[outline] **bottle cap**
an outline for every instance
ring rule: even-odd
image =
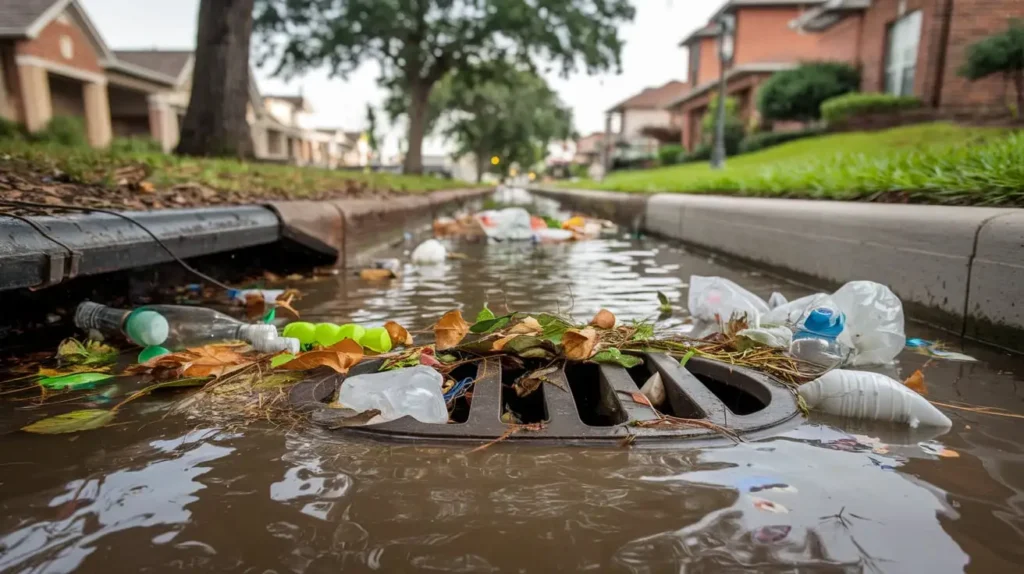
[[[826,307],[821,307],[812,310],[807,317],[803,325],[804,329],[816,335],[828,338],[835,338],[843,331],[844,325],[844,318],[841,313],[837,313]]]
[[[286,337],[275,337],[273,338],[266,338],[251,342],[254,351],[262,353],[270,353],[287,352],[293,354],[298,354],[300,350],[300,343],[298,339]]]
[[[129,315],[125,325],[125,332],[132,341],[145,347],[160,346],[167,340],[169,333],[169,325],[167,319],[157,312],[143,308],[134,311]]]
[[[269,324],[249,324],[240,327],[238,335],[240,339],[250,343],[255,343],[260,340],[265,339],[273,339],[278,338],[278,331],[276,326]]]

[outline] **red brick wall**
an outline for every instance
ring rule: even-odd
[[[97,55],[85,32],[76,26],[64,24],[55,19],[42,30],[38,37],[33,40],[18,43],[17,50],[19,55],[33,56],[78,69],[101,74],[102,70],[99,64]],[[71,38],[73,46],[73,54],[71,59],[65,59],[61,53],[60,46],[60,38],[65,35]]]
[[[864,12],[861,48],[862,76],[862,92],[884,92],[884,79],[885,55],[888,26],[899,18],[899,0],[875,0],[870,8]],[[922,25],[915,76],[914,95],[929,103],[937,81],[934,63],[941,48],[942,0],[907,0],[905,14],[918,10],[922,10]]]
[[[1015,94],[1012,85],[1007,85],[1002,76],[998,75],[971,83],[957,74],[958,69],[965,63],[967,47],[978,40],[1007,28],[1009,20],[1015,18],[1024,19],[1024,0],[956,0],[954,4],[943,76],[942,89],[939,102],[943,107],[978,107],[999,106],[1014,100]]]
[[[695,86],[699,86],[718,78],[720,73],[720,61],[717,42],[716,38],[704,38],[699,40],[700,44],[700,64],[696,76],[696,82]]]
[[[741,8],[737,10],[736,35],[736,52],[733,64],[791,62],[818,59],[817,53],[819,38],[816,34],[799,32],[790,28],[789,23],[801,14],[801,10],[796,7],[774,8]]]
[[[857,65],[860,61],[860,47],[863,19],[861,14],[855,14],[845,18],[830,28],[825,33],[817,34],[818,43],[815,58],[819,60],[842,61]]]

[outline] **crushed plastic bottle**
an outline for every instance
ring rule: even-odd
[[[899,382],[884,375],[870,372],[836,369],[811,382],[799,387],[798,392],[811,409],[838,416],[858,419],[905,423],[914,428],[920,425],[948,428],[952,426],[950,419],[920,395]]]
[[[842,363],[846,354],[844,346],[839,343],[837,339],[844,329],[845,319],[842,313],[837,310],[826,307],[817,307],[809,311],[797,330],[793,335],[793,339],[790,345],[790,353],[798,359],[817,365],[825,367],[835,367]]]
[[[341,387],[336,405],[362,412],[375,409],[380,411],[380,415],[370,421],[374,423],[391,421],[406,416],[410,416],[421,422],[433,424],[445,424],[448,420],[448,413],[442,393],[443,378],[435,369],[424,366],[407,368],[356,376],[346,379]]]
[[[130,310],[118,309],[91,302],[82,302],[75,312],[75,325],[84,330],[95,330],[105,335],[122,334],[135,343],[144,347],[159,346],[174,351],[223,341],[240,340],[260,345],[264,340],[278,338],[277,328],[273,325],[259,324],[247,324],[224,314],[204,307],[165,305],[149,305]]]

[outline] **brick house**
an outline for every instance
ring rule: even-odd
[[[674,80],[657,87],[649,87],[619,103],[606,111],[606,133],[612,134],[612,140],[631,154],[640,157],[651,156],[658,150],[659,140],[644,134],[647,128],[658,128],[662,130],[670,130],[676,127],[672,113],[665,107],[688,91],[687,83]],[[618,119],[618,131],[612,130],[614,117]]]

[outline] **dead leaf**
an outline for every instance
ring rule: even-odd
[[[265,307],[266,305],[265,299],[261,293],[248,293],[245,297],[245,313],[247,318],[252,321],[258,320],[264,316],[266,311]]]
[[[312,351],[301,354],[291,361],[278,367],[285,370],[310,370],[324,365],[339,373],[344,374],[352,367],[360,362],[363,357],[363,351],[361,345],[350,339],[346,339],[322,350]]]
[[[384,326],[384,327],[392,341],[396,345],[413,346],[413,337],[404,327],[393,321],[388,321]]]
[[[154,184],[148,181],[143,181],[138,184],[139,190],[145,193],[151,193],[155,192],[155,188]]]
[[[948,448],[944,448],[938,452],[938,456],[945,458],[959,458],[960,454],[954,450]]]
[[[613,329],[615,325],[616,319],[614,315],[609,311],[605,309],[601,309],[595,316],[590,323],[590,325],[601,329]]]
[[[300,317],[299,312],[292,307],[291,302],[299,296],[299,291],[295,289],[287,289],[286,291],[278,296],[275,301],[277,308],[286,310],[296,318]]]
[[[516,334],[533,335],[541,333],[543,329],[542,325],[534,318],[528,316],[508,330],[508,334]]]
[[[566,331],[562,338],[562,343],[564,350],[564,354],[567,359],[581,361],[587,360],[594,354],[594,350],[598,339],[596,331],[592,327],[587,327],[581,330],[575,329],[570,329]]]
[[[650,401],[643,393],[637,392],[631,392],[630,395],[633,401],[639,404],[644,405],[649,407],[653,407]]]
[[[238,353],[228,346],[222,345],[207,345],[209,346],[188,349],[187,352],[193,355],[188,366],[183,369],[182,374],[186,377],[219,377],[252,364],[253,360]]]
[[[468,332],[470,326],[462,317],[461,311],[457,310],[453,310],[445,314],[437,323],[434,327],[436,342],[436,348],[439,350],[445,350],[456,346],[464,339]]]
[[[513,387],[518,397],[523,397],[533,393],[539,388],[541,384],[546,382],[552,384],[560,388],[563,386],[556,383],[548,377],[560,371],[560,365],[538,370],[525,374],[513,383]]]
[[[394,273],[388,269],[380,269],[375,268],[371,269],[364,269],[360,271],[359,276],[362,280],[373,281],[389,280],[395,278]]]
[[[921,370],[917,370],[905,380],[902,382],[905,386],[923,396],[926,396],[928,393],[923,373]]]
[[[494,351],[502,351],[508,343],[514,339],[518,336],[514,334],[497,340],[493,342],[492,349]]]

